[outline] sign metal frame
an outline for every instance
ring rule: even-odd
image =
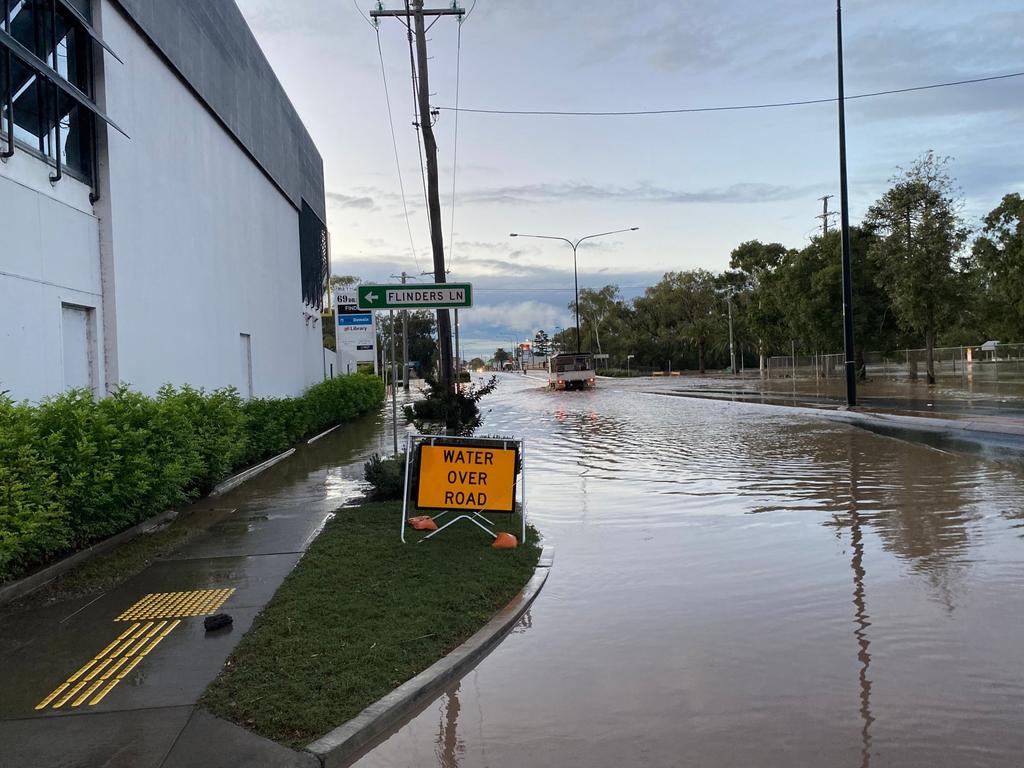
[[[515,514],[515,501],[517,494],[520,501],[521,527],[521,544],[525,542],[527,525],[526,469],[526,445],[524,440],[515,438],[484,438],[411,434],[406,434],[406,441],[404,482],[400,538],[401,542],[405,543],[405,530],[408,517],[408,509],[410,498],[410,476],[413,464],[412,460],[413,452],[425,444],[436,445],[451,445],[458,448],[462,442],[468,448],[486,449],[486,444],[490,444],[497,448],[508,450],[518,447],[518,480],[513,477],[513,507],[511,511]],[[438,534],[460,520],[469,520],[494,538],[498,535],[484,524],[494,525],[482,515],[486,508],[476,510],[461,508],[452,509],[431,507],[426,509],[442,509],[441,513],[433,516],[435,521],[450,512],[460,512],[457,516],[423,538],[418,543],[422,542]]]

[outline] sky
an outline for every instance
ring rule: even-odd
[[[579,117],[458,114],[450,106],[485,109],[597,111],[669,109],[831,98],[836,95],[834,3],[829,0],[644,0],[466,0],[464,22],[443,16],[428,33],[430,102],[435,108],[448,280],[474,283],[475,307],[460,313],[464,357],[489,356],[496,347],[572,325],[573,252],[566,243],[508,237],[513,232],[569,237],[633,227],[640,230],[583,243],[578,252],[580,288],[615,284],[631,299],[667,271],[698,268],[726,270],[733,247],[752,238],[799,248],[818,230],[823,194],[838,209],[838,141],[835,103],[762,110],[647,116]],[[374,4],[361,0],[236,0],[323,156],[333,272],[381,283],[403,270],[413,276],[432,268],[405,27],[397,19],[382,20],[378,34],[364,14]],[[851,220],[856,224],[898,171],[928,149],[947,157],[964,198],[964,214],[971,224],[1024,184],[1024,83],[1021,78],[847,102]],[[1024,18],[1017,0],[846,0],[843,9],[847,95],[1024,71]]]

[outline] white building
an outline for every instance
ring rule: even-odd
[[[322,159],[232,0],[2,0],[8,11],[0,20],[0,326],[0,389],[16,399],[34,400],[82,385],[101,395],[122,382],[150,394],[166,382],[213,388],[234,385],[246,396],[293,396],[324,376],[320,314],[328,258]]]

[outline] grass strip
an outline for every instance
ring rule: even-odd
[[[536,532],[530,528],[527,544],[514,550],[492,550],[488,535],[467,521],[459,522],[432,540],[417,544],[421,534],[410,531],[405,546],[398,539],[399,502],[377,502],[339,510],[259,616],[226,663],[221,675],[208,687],[200,702],[210,711],[269,738],[294,747],[303,746],[345,722],[464,642],[515,596],[532,574],[541,553]],[[491,517],[497,528],[518,534],[518,517],[498,514]]]

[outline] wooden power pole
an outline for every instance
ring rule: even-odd
[[[465,14],[465,10],[456,6],[440,9],[424,9],[422,0],[405,0],[405,10],[386,10],[379,6],[377,10],[371,11],[370,15],[375,21],[383,17],[396,17],[402,19],[415,38],[416,54],[417,99],[419,115],[419,129],[422,135],[426,160],[428,209],[435,283],[446,283],[443,236],[439,194],[437,144],[433,131],[431,111],[429,101],[429,83],[425,17],[456,16],[461,20]],[[446,390],[452,390],[454,383],[451,317],[448,309],[438,309],[437,315],[441,381]]]

